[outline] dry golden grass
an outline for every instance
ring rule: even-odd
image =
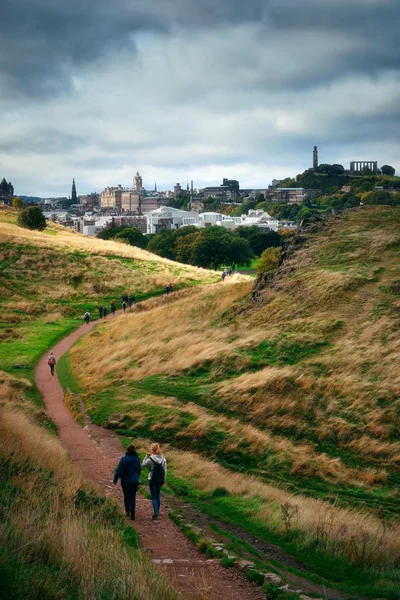
[[[14,463],[24,465],[29,461],[30,469],[16,469],[7,482],[21,490],[18,496],[3,502],[0,535],[3,550],[21,565],[29,565],[30,574],[37,572],[30,583],[29,598],[39,600],[48,594],[55,598],[77,597],[92,600],[104,597],[117,599],[132,598],[147,600],[175,598],[174,594],[165,581],[150,565],[141,553],[121,543],[120,532],[106,522],[98,522],[98,507],[84,511],[77,509],[75,502],[75,493],[80,489],[90,490],[77,469],[72,465],[58,440],[30,422],[25,416],[10,409],[3,409],[0,422],[0,456],[10,458]],[[52,569],[45,579],[39,574],[44,567]],[[55,475],[44,484],[44,479],[50,471]]]
[[[212,327],[213,318],[218,312],[250,292],[251,283],[246,282],[224,287],[220,284],[178,292],[177,301],[165,299],[153,299],[141,304],[141,312],[134,312],[102,329],[102,348],[95,348],[89,339],[83,339],[78,348],[72,350],[73,357],[82,356],[82,360],[74,366],[88,388],[96,384],[108,374],[112,374],[114,379],[137,379],[155,373],[170,373],[176,370],[186,369],[203,361],[216,359],[223,353],[236,351],[229,341],[230,336],[237,333],[236,324],[226,328],[219,327],[218,319]],[[135,360],[135,367],[128,366]]]
[[[356,561],[355,550],[367,546],[368,561],[370,565],[384,565],[388,568],[397,564],[400,558],[400,526],[396,524],[384,527],[379,519],[358,510],[346,510],[340,507],[299,495],[292,495],[276,487],[260,483],[255,478],[226,470],[217,463],[207,461],[195,454],[166,448],[167,459],[176,476],[190,482],[198,489],[209,492],[222,487],[235,496],[241,496],[249,499],[260,498],[264,501],[263,506],[254,517],[269,528],[282,532],[285,527],[282,509],[285,505],[293,506],[296,517],[291,526],[303,530],[311,541],[317,540],[328,549],[339,555],[345,556],[352,561]],[[136,442],[144,449],[148,448],[150,441],[140,440]]]
[[[181,271],[180,275],[182,279],[191,278],[207,281],[215,281],[217,273],[204,269],[178,263],[155,255],[139,248],[116,242],[102,240],[72,232],[61,226],[54,224],[50,225],[43,232],[27,230],[11,223],[2,221],[0,225],[0,233],[2,240],[17,244],[30,245],[55,252],[66,251],[66,252],[79,251],[98,256],[116,256],[150,262],[155,262],[165,267],[165,272],[172,275],[168,267],[177,268]],[[30,264],[30,257],[21,257],[22,264]]]

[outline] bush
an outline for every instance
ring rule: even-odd
[[[230,495],[230,492],[224,488],[222,487],[218,487],[214,489],[211,494],[211,497],[215,498],[218,497],[225,497]]]
[[[270,247],[263,252],[257,265],[257,269],[258,273],[272,270],[276,270],[280,264],[281,254],[281,249],[279,246],[278,248]]]
[[[222,558],[220,562],[221,567],[226,568],[230,568],[234,566],[235,564],[235,560],[233,559],[231,559],[225,556],[225,557]]]
[[[17,221],[18,225],[25,228],[35,230],[41,230],[45,229],[46,225],[46,220],[41,209],[37,206],[32,206],[24,209],[18,214]]]

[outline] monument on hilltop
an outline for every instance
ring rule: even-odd
[[[313,151],[313,169],[315,172],[318,168],[318,150],[316,145],[315,144]]]
[[[371,172],[372,173],[378,173],[378,165],[377,161],[350,161],[350,172],[356,174],[362,175],[362,174]]]

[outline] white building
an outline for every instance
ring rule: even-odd
[[[255,225],[263,230],[276,231],[281,227],[278,220],[270,215],[266,212],[262,210],[250,210],[246,216],[245,214],[241,215],[241,226],[251,226]]]
[[[226,229],[233,230],[240,226],[241,222],[241,217],[236,217],[230,216],[215,212],[205,212],[199,214],[200,226],[201,228],[213,226],[221,226]]]
[[[147,222],[147,234],[157,233],[163,230],[175,230],[181,227],[192,225],[199,226],[199,214],[195,212],[191,212],[164,206],[161,207],[149,212],[145,213],[145,215]]]

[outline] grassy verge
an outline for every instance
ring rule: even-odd
[[[69,460],[58,440],[33,423],[20,412],[4,408],[0,426],[0,577],[2,582],[0,596],[3,600],[28,598],[34,600],[70,598],[74,600],[92,599],[124,599],[129,597],[147,600],[173,599],[175,595],[161,576],[151,566],[139,550],[137,537],[133,529],[128,527],[119,507],[112,501],[100,495],[85,482]]]
[[[205,492],[197,489],[187,480],[183,480],[176,476],[174,472],[170,470],[168,485],[173,494],[184,498],[186,502],[190,502],[194,508],[203,512],[213,519],[232,524],[254,535],[257,539],[261,539],[279,546],[303,562],[308,567],[305,572],[289,568],[274,561],[279,566],[292,571],[317,583],[326,585],[356,596],[360,595],[369,598],[384,597],[391,600],[397,600],[399,591],[398,576],[395,570],[385,572],[386,581],[383,581],[381,574],[368,569],[362,569],[350,563],[345,557],[337,556],[321,548],[318,539],[312,540],[296,527],[290,526],[284,531],[279,533],[274,529],[260,522],[259,513],[263,506],[262,498],[255,498],[251,501],[235,494],[231,494],[225,490],[224,494],[219,495],[212,492]],[[196,543],[202,537],[191,530],[187,525],[181,524],[188,536]],[[262,567],[260,560],[255,555],[255,561],[258,567]]]

